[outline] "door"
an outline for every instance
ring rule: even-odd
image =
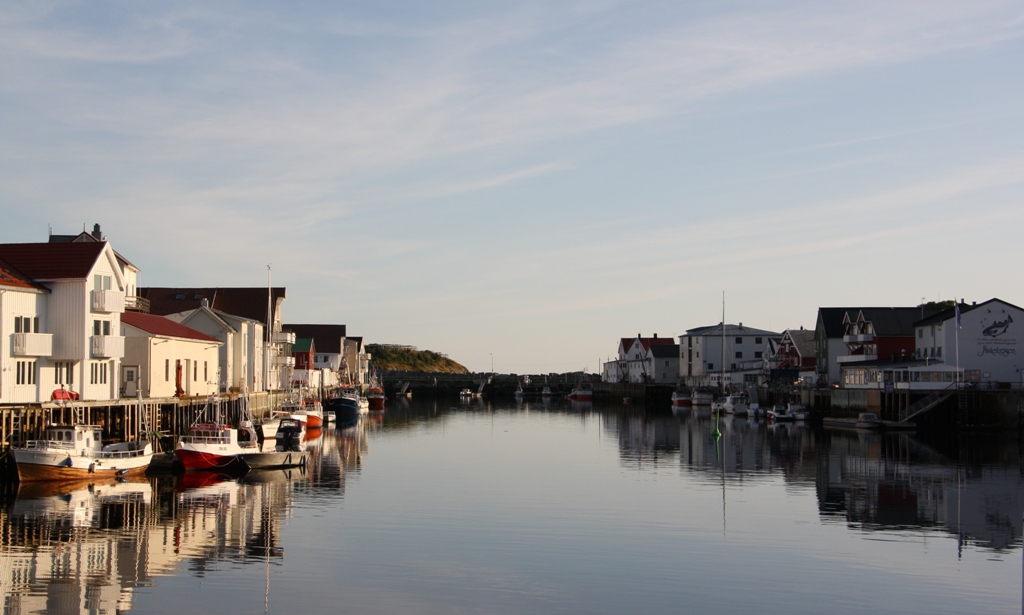
[[[135,397],[138,393],[138,380],[139,368],[136,366],[123,366],[122,368],[123,396],[126,397]]]

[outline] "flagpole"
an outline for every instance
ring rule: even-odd
[[[961,376],[959,360],[959,355],[958,332],[961,325],[961,315],[958,301],[955,297],[954,301],[955,317],[955,341],[956,363],[956,377],[957,389],[960,389],[961,385]]]

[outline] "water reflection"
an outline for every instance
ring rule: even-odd
[[[306,493],[342,495],[347,472],[357,471],[368,446],[365,425],[354,424],[324,433],[308,442],[312,456],[309,467],[253,471],[240,478],[211,472],[189,472],[182,475],[122,480],[22,484],[0,513],[3,529],[0,547],[0,592],[4,597],[4,613],[35,613],[122,612],[132,610],[134,590],[155,583],[158,577],[186,572],[200,578],[221,569],[221,562],[278,566],[285,555],[285,545],[281,544],[281,528]]]
[[[936,532],[952,536],[962,548],[969,545],[996,554],[1021,548],[1023,484],[1017,440],[971,439],[934,441],[910,435],[823,431],[802,423],[767,424],[763,419],[663,414],[628,405],[602,407],[587,403],[520,401],[502,405],[475,398],[468,403],[413,402],[399,397],[384,414],[327,429],[307,442],[310,460],[306,467],[252,472],[240,478],[199,472],[127,482],[110,481],[26,485],[3,507],[0,552],[0,586],[8,613],[124,612],[133,609],[139,588],[154,587],[169,575],[208,578],[225,572],[225,565],[265,568],[268,593],[272,570],[285,567],[290,552],[283,529],[301,508],[339,505],[346,496],[346,484],[376,460],[370,456],[371,442],[441,431],[449,421],[491,428],[463,431],[498,448],[526,422],[530,448],[508,447],[542,456],[550,451],[533,446],[540,430],[576,428],[588,438],[596,431],[611,463],[630,476],[671,476],[670,488],[682,492],[681,485],[721,490],[722,522],[732,528],[732,501],[726,508],[726,490],[745,498],[784,498],[789,489],[803,493],[819,526],[856,536],[893,538],[905,532]],[[514,510],[504,521],[505,525],[534,509],[545,518],[559,504],[540,497],[509,500],[528,508]],[[530,495],[535,482],[509,475],[501,486]],[[362,521],[380,542],[398,530],[398,524],[379,528]],[[398,513],[402,523],[433,527],[413,513]],[[554,532],[538,542],[542,554],[550,555],[546,541],[558,539]],[[472,464],[457,464],[443,479],[454,478],[456,470],[472,471]],[[499,535],[481,524],[478,536]],[[391,510],[381,504],[367,519]],[[443,520],[457,513],[441,505]],[[579,468],[601,465],[592,459]],[[530,553],[511,549],[529,559]],[[377,493],[361,492],[368,499]]]

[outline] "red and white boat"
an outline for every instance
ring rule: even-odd
[[[369,406],[369,410],[376,411],[380,411],[385,409],[385,403],[386,399],[384,389],[377,385],[369,387],[366,396]]]
[[[50,425],[45,429],[44,439],[28,441],[25,447],[12,448],[11,453],[15,461],[20,481],[63,480],[99,477],[117,477],[144,474],[152,459],[153,449],[149,442],[125,442],[102,446],[102,429],[99,425]]]
[[[255,431],[250,421],[244,421],[241,430],[223,424],[213,423],[196,424],[191,427],[189,434],[181,437],[174,451],[176,456],[183,465],[186,471],[197,470],[225,470],[246,467],[241,455],[260,450]]]
[[[682,408],[690,408],[692,405],[693,399],[692,401],[691,393],[683,389],[677,389],[671,396],[672,407],[677,409]]]
[[[568,395],[570,400],[587,402],[592,401],[593,392],[592,385],[586,381],[575,386],[571,393]]]

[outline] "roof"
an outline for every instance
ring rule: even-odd
[[[787,332],[798,352],[803,357],[812,357],[816,354],[815,335],[814,330],[804,329],[792,329]]]
[[[725,324],[725,336],[750,336],[781,337],[781,333],[749,327],[741,325]],[[700,327],[688,330],[684,336],[719,336],[723,335],[722,324],[720,323],[710,326]]]
[[[210,309],[266,324],[268,296],[268,289],[259,287],[199,288],[186,288],[147,287],[138,289],[139,295],[150,301],[150,313],[164,315],[194,310],[202,306],[203,299],[208,300]],[[286,298],[286,288],[276,286],[272,291],[274,311],[278,310],[278,302]],[[88,244],[64,244],[68,245],[90,245]]]
[[[919,319],[931,316],[936,311],[919,307],[820,307],[818,313],[818,322],[824,326],[826,338],[842,338],[845,334],[844,318],[848,313],[853,321],[857,319],[859,313],[863,312],[865,320],[870,321],[873,325],[876,336],[904,336],[913,335],[914,325]]]
[[[661,343],[654,345],[649,349],[653,357],[658,358],[679,358],[679,344],[659,344]]]
[[[0,286],[29,289],[35,289],[48,290],[32,281],[29,277],[17,271],[14,267],[0,259]]]
[[[32,280],[37,281],[76,279],[86,279],[108,244],[104,242],[89,242],[87,243],[42,243],[0,244],[0,260],[4,261]]]
[[[889,308],[862,308],[850,313],[851,320],[857,318],[858,313],[863,313],[865,320],[871,322],[874,329],[875,336],[914,336],[914,323],[924,317],[931,316],[935,311],[919,307],[891,307]]]
[[[221,344],[221,341],[184,325],[175,322],[163,316],[128,311],[121,314],[121,322],[130,325],[153,335],[195,340],[205,342]]]
[[[346,325],[328,324],[285,324],[282,329],[295,332],[297,337],[313,338],[317,353],[342,354],[342,339],[346,337]]]
[[[914,325],[916,327],[942,323],[948,320],[955,318],[955,308],[951,307],[915,322]],[[1020,310],[1021,308],[1015,305],[1008,303],[997,298],[993,298],[979,304],[973,304],[969,305],[962,301],[959,305],[961,314],[965,314],[976,309],[987,305],[993,302],[998,302]]]
[[[291,351],[294,353],[307,353],[312,351],[315,346],[313,338],[305,338],[297,337],[295,343],[292,344]]]

